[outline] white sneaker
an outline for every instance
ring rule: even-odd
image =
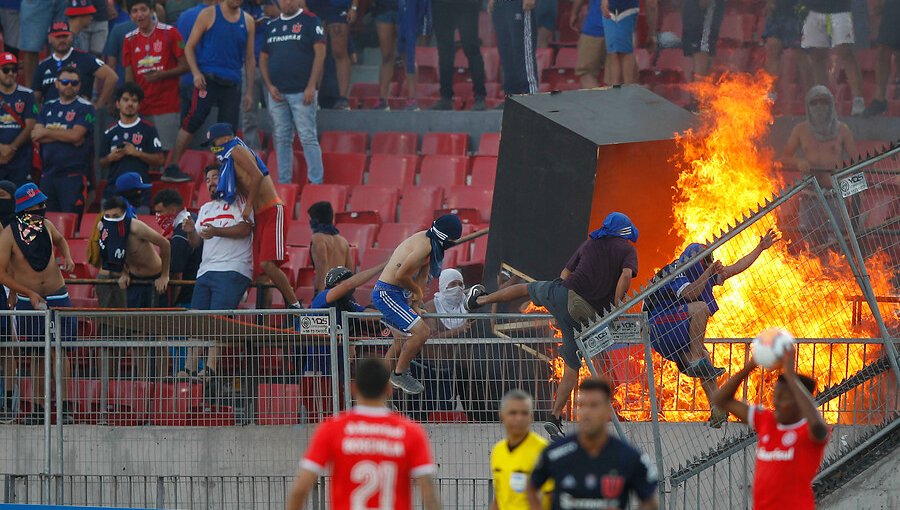
[[[861,116],[865,110],[865,105],[863,97],[855,97],[853,98],[851,114],[853,116]]]

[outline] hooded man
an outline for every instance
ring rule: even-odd
[[[700,379],[703,390],[709,401],[718,388],[715,380],[726,372],[724,368],[714,367],[704,343],[708,320],[720,309],[712,291],[714,287],[724,285],[726,281],[748,269],[778,238],[774,230],[769,230],[760,239],[757,245],[752,251],[730,266],[726,266],[709,255],[702,260],[685,268],[687,262],[705,249],[703,244],[691,243],[678,258],[663,269],[660,274],[680,270],[676,277],[644,300],[642,309],[649,313],[651,347],[663,357],[675,363],[679,371],[688,377]],[[714,428],[720,427],[727,418],[727,411],[713,406],[708,424]]]
[[[823,187],[831,189],[831,172],[842,167],[844,159],[857,156],[857,150],[852,132],[846,124],[838,120],[833,96],[826,86],[817,85],[811,88],[806,97],[806,120],[793,128],[783,154],[783,161],[803,173],[814,175]],[[802,156],[796,156],[798,149],[802,149]]]
[[[312,204],[308,210],[310,227],[312,232],[310,244],[310,253],[315,273],[314,289],[318,292],[326,288],[326,273],[337,266],[343,266],[352,270],[354,266],[350,251],[349,242],[342,236],[334,225],[334,213],[332,205],[325,200]]]
[[[417,232],[402,242],[394,251],[373,290],[371,304],[383,314],[383,322],[393,331],[395,341],[386,354],[387,361],[393,362],[395,355],[399,355],[390,378],[392,385],[409,394],[418,394],[424,392],[424,386],[410,374],[410,364],[426,342],[431,330],[421,318],[424,293],[423,289],[428,279],[438,277],[441,273],[445,251],[454,245],[462,233],[462,224],[458,216],[450,213],[436,219],[428,230]]]
[[[439,290],[434,296],[433,301],[425,306],[426,311],[444,315],[463,315],[468,313],[465,307],[466,295],[463,275],[456,269],[449,268],[442,271],[439,278]],[[431,320],[432,327],[439,332],[431,335],[433,339],[443,336],[449,336],[467,327],[468,321],[462,317],[443,317],[438,320]]]
[[[44,310],[49,307],[72,307],[60,267],[54,260],[54,247],[58,250],[62,260],[63,271],[70,272],[75,270],[67,242],[52,223],[45,219],[47,197],[34,183],[27,183],[15,191],[15,219],[0,233],[0,284],[17,293],[16,309],[25,311]],[[44,353],[35,353],[32,363],[33,387],[33,415],[26,418],[26,423],[34,424],[43,421],[43,385],[38,379],[44,372]],[[43,342],[45,337],[45,317],[38,315],[19,315],[17,319],[17,330],[21,338],[28,341]],[[75,337],[77,326],[75,319],[70,317],[61,322],[63,341],[71,341]],[[72,423],[73,404],[66,400],[67,381],[63,381],[63,418],[65,423]],[[68,363],[63,363],[63,379],[68,379]]]
[[[466,307],[469,311],[488,304],[507,302],[529,297],[536,306],[545,306],[554,317],[563,337],[560,354],[565,362],[564,372],[560,381],[550,418],[545,424],[545,429],[553,439],[563,436],[562,412],[576,383],[581,363],[574,334],[576,330],[587,324],[597,315],[606,311],[615,303],[623,299],[638,268],[637,252],[633,244],[638,240],[638,229],[624,213],[614,212],[608,215],[600,228],[590,233],[589,238],[580,245],[556,280],[511,285],[487,295],[483,286],[475,285],[467,294]]]

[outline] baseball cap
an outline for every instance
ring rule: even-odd
[[[0,53],[0,66],[7,65],[17,65],[18,63],[16,56],[14,54],[7,52],[3,52],[5,53]]]
[[[209,146],[218,138],[226,136],[234,136],[235,134],[232,126],[228,123],[216,123],[209,128],[206,134],[206,138],[202,145],[205,146]]]
[[[68,35],[72,34],[70,27],[67,21],[57,21],[52,23],[48,31],[48,35],[53,36]]]
[[[97,12],[93,4],[88,0],[69,0],[64,14],[69,17],[74,17],[93,14]]]
[[[115,188],[117,193],[139,189],[145,190],[152,188],[151,184],[145,184],[139,174],[135,172],[125,172],[118,177],[115,182]]]
[[[23,211],[38,204],[45,202],[48,198],[44,195],[35,183],[26,183],[17,189],[15,194],[16,204],[16,214]]]

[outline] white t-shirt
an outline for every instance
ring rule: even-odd
[[[214,237],[203,242],[202,260],[198,272],[198,277],[209,271],[223,272],[234,271],[252,279],[252,234],[244,238]],[[200,209],[196,225],[199,234],[205,226],[228,227],[236,225],[242,221],[242,213],[246,203],[242,197],[238,196],[232,205],[222,200],[213,200],[204,204]]]

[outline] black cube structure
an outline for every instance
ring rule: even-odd
[[[641,86],[626,87],[519,96],[507,99],[503,116],[498,165],[491,217],[491,232],[483,280],[492,285],[502,263],[534,279],[555,279],[573,252],[591,230],[598,228],[609,211],[620,211],[630,216],[639,229],[640,282],[652,276],[652,269],[664,265],[680,241],[671,233],[673,189],[677,174],[672,158],[676,151],[674,135],[691,128],[695,116]]]

